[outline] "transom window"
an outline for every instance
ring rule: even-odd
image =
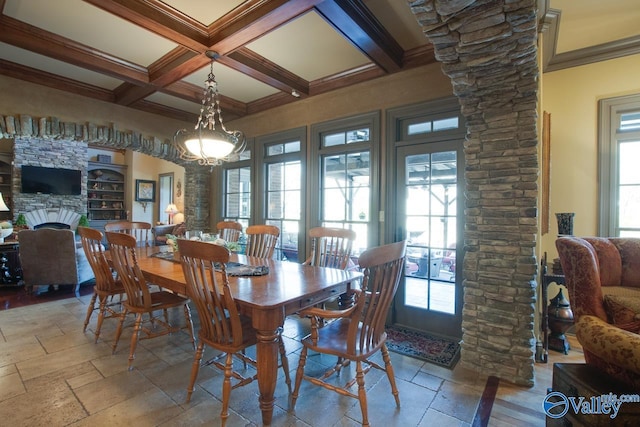
[[[274,144],[267,146],[266,151],[266,156],[271,157],[276,156],[282,154],[300,152],[301,150],[301,145],[299,140],[290,142]]]
[[[410,124],[407,127],[407,131],[408,135],[415,135],[445,130],[456,129],[459,127],[458,120],[458,116],[453,117],[441,119],[422,122]]]
[[[364,142],[368,142],[370,130],[367,127],[362,129],[358,129],[335,133],[330,134],[323,136],[323,147],[329,147],[350,144]]]

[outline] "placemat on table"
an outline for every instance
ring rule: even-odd
[[[269,274],[269,266],[251,266],[236,262],[229,262],[226,269],[229,276],[261,276]],[[178,263],[181,261],[174,258],[174,254],[171,252],[158,252],[151,255],[151,256],[163,259],[172,262]]]

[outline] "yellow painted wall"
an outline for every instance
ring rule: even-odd
[[[598,228],[598,102],[603,99],[636,93],[640,93],[640,55],[636,55],[543,74],[542,82],[542,110],[551,113],[550,225],[548,234],[542,236],[541,253],[548,252],[549,261],[557,257],[555,242],[557,234],[556,212],[575,212],[574,225],[574,234],[579,236],[596,235]]]

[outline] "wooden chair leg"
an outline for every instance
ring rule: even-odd
[[[293,411],[297,399],[299,390],[304,374],[304,367],[306,363],[307,355],[307,347],[303,347],[300,356],[299,363],[296,374],[295,384],[293,392],[291,396],[291,408]]]
[[[195,382],[197,378],[202,357],[204,345],[204,342],[200,342],[197,347],[192,366],[190,381],[187,391],[186,404],[190,401],[192,394],[194,390]]]
[[[291,386],[291,381],[289,371],[289,367],[288,360],[286,356],[286,350],[281,335],[279,338],[279,349],[280,353],[281,365],[285,375],[285,382],[288,388],[289,393],[290,395],[292,391]]]
[[[124,322],[127,314],[127,310],[125,309],[124,309],[119,323],[116,332],[115,340],[112,349],[112,353],[115,353],[122,331]]]
[[[194,331],[190,309],[189,305],[185,303],[184,308],[184,312],[186,323],[191,340],[192,346],[195,350],[196,349],[196,345]]]
[[[222,398],[221,425],[224,426],[229,416],[228,411],[231,389],[231,378],[233,370],[232,368],[233,360],[233,353],[227,353],[225,361],[224,379],[223,383]]]
[[[128,361],[128,369],[132,371],[132,366],[135,356],[135,352],[137,345],[138,340],[140,331],[142,326],[143,315],[142,313],[138,313],[135,321],[134,330],[132,334],[130,348],[130,353]]]
[[[381,348],[382,357],[385,364],[385,371],[387,375],[392,391],[394,397],[396,402],[396,405],[399,409],[400,405],[399,393],[396,384],[394,371],[386,344],[384,344]]]
[[[368,413],[367,400],[365,386],[364,377],[364,373],[362,367],[362,362],[358,360],[356,363],[356,379],[358,386],[358,398],[360,405],[362,417],[362,427],[369,427],[370,425],[368,421]]]
[[[95,304],[97,297],[97,293],[94,292],[92,296],[91,301],[87,310],[87,314],[86,315],[83,329],[83,333],[87,331],[86,330],[90,321],[91,316],[95,308]]]
[[[107,308],[107,301],[106,297],[101,297],[99,303],[98,318],[95,333],[95,344],[98,341],[101,329]]]

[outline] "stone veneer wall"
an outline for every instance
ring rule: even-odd
[[[14,172],[12,180],[13,207],[14,217],[19,213],[25,213],[40,209],[55,208],[64,208],[80,214],[86,213],[86,202],[87,194],[86,187],[88,147],[86,142],[69,140],[47,140],[39,138],[31,138],[15,137],[14,142]],[[24,165],[80,170],[82,175],[81,195],[58,195],[21,193],[21,168]]]
[[[444,73],[450,77],[467,121],[467,136],[465,144],[466,180],[464,285],[463,336],[461,362],[468,367],[521,384],[532,385],[535,348],[534,323],[537,262],[535,256],[537,225],[537,96],[538,86],[536,2],[532,0],[475,1],[471,0],[407,0],[427,37],[434,45],[436,58],[441,62]]]

